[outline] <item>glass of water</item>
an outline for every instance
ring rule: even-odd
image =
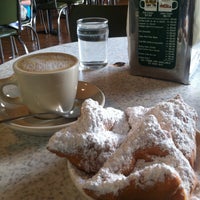
[[[91,18],[87,18],[79,19],[77,22],[77,28],[78,44],[79,48],[80,68],[82,70],[92,70],[99,69],[106,66],[107,64],[107,44],[109,31],[108,26],[108,20],[104,18],[92,17]]]

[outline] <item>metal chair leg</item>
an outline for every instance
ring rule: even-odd
[[[67,6],[63,8],[59,11],[58,16],[57,22],[58,26],[58,40],[60,44],[61,40],[61,34],[60,21],[61,15],[65,9],[66,23],[66,25],[68,33],[69,33],[69,29],[68,14],[68,9],[67,11],[68,6]]]
[[[44,14],[42,10],[38,11],[39,13],[40,21],[44,28],[45,34],[49,33],[48,32],[47,28],[45,23]],[[34,24],[35,22],[35,27],[36,25],[36,18]],[[47,20],[48,22],[48,19]],[[36,31],[36,28],[35,29]]]
[[[1,38],[0,40],[0,50],[1,62],[4,63],[5,62],[3,50]]]
[[[65,12],[66,24],[67,34],[68,32],[69,36],[70,38],[70,34],[69,21],[69,7],[67,7]]]
[[[44,11],[46,12],[46,16],[48,29],[49,34],[52,30],[53,29],[51,20],[50,19],[51,15],[50,12],[52,11],[49,10]]]
[[[32,34],[33,34],[37,45],[37,50],[41,49],[40,48],[40,45],[39,38],[37,33],[33,27],[29,25],[25,25],[27,26],[23,26],[30,29]]]
[[[63,8],[59,11],[57,21],[58,31],[57,35],[58,33],[58,40],[60,44],[61,41],[61,34],[60,21],[61,15],[64,9],[65,8]]]
[[[19,54],[18,49],[16,43],[15,37],[13,37],[13,43],[16,55],[18,56]]]
[[[18,35],[18,39],[20,43],[23,47],[25,51],[26,54],[30,53],[29,52],[23,40],[22,40],[20,35]]]
[[[15,37],[13,36],[8,37],[10,38],[11,49],[12,53],[12,57],[13,59],[17,57],[15,56],[18,55],[18,51],[15,39]],[[5,57],[4,56],[2,42],[0,38],[0,50],[1,62],[4,63],[5,61]]]
[[[13,43],[13,38],[14,37],[10,36],[10,41],[12,54],[12,58],[15,58],[15,49]]]

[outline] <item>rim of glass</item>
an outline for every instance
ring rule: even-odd
[[[82,18],[77,20],[77,24],[84,23],[95,22],[96,24],[100,23],[104,23],[107,24],[108,23],[108,19],[100,17],[88,17],[86,18]]]

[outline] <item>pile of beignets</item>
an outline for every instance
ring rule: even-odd
[[[198,116],[195,110],[184,102],[179,95],[174,98],[165,102],[159,103],[153,107],[147,108],[141,106],[133,107],[129,107],[124,111],[116,109],[110,107],[104,108],[95,101],[91,99],[87,99],[83,104],[81,110],[81,115],[76,122],[70,125],[70,126],[55,133],[50,139],[47,147],[49,151],[55,153],[59,156],[66,157],[71,164],[78,170],[78,183],[85,193],[93,199],[104,200],[145,200],[149,199],[154,200],[189,200],[198,182],[195,174],[194,167],[196,156],[196,124]]]

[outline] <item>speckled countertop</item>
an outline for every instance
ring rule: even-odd
[[[79,192],[74,186],[69,176],[67,168],[67,163],[65,159],[59,158],[46,150],[46,145],[48,141],[48,137],[31,136],[25,133],[17,133],[10,129],[5,124],[0,124],[0,199],[4,200],[80,200],[84,199]],[[105,106],[111,106],[115,108],[124,109],[129,106],[138,106],[136,105],[150,106],[160,101],[169,99],[180,93],[185,101],[196,109],[200,117],[200,69],[198,69],[192,79],[190,85],[182,85],[182,84],[134,76],[130,75],[128,66],[118,67],[113,66],[112,64],[120,61],[128,63],[127,42],[127,38],[113,38],[109,40],[109,65],[100,70],[88,72],[80,72],[80,79],[94,84],[100,88],[104,93],[106,98]],[[45,49],[40,51],[59,51],[69,53],[78,56],[78,50],[77,43],[69,43]],[[12,60],[0,66],[0,78],[8,76],[12,73]],[[198,122],[198,129],[200,129],[200,122]]]

